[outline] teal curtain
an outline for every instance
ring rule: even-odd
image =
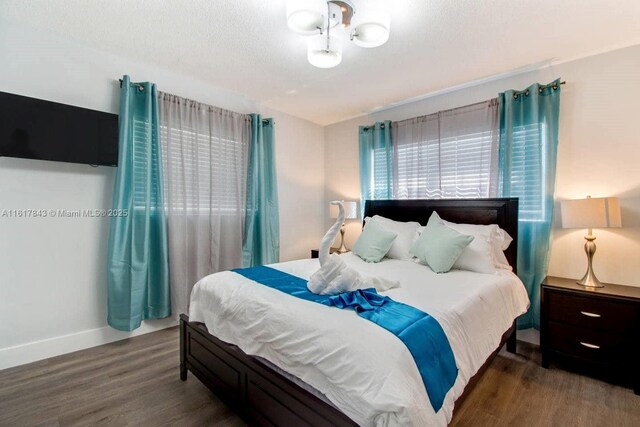
[[[499,94],[500,110],[500,146],[499,150],[500,190],[501,197],[519,197],[519,213],[517,273],[527,288],[531,303],[529,311],[518,319],[518,327],[521,329],[533,327],[539,330],[540,318],[540,284],[546,274],[553,216],[561,84],[559,79],[547,85],[534,84],[523,91],[507,91]]]
[[[279,262],[279,227],[278,200],[274,146],[274,124],[272,119],[263,119],[257,114],[252,114],[249,153],[249,167],[247,177],[247,197],[245,221],[245,229],[243,241],[243,266],[248,267]]]
[[[361,192],[361,214],[364,210],[364,203],[366,200],[379,199],[391,199],[393,196],[393,162],[394,156],[390,121],[377,122],[372,126],[361,126],[359,129],[359,154],[360,170]]]
[[[168,317],[171,313],[168,258],[167,234],[163,202],[162,175],[159,141],[157,93],[155,84],[145,83],[131,83],[129,76],[124,76],[122,83],[119,118],[119,152],[113,199],[113,209],[127,214],[112,217],[108,247],[108,324],[117,330],[130,331],[140,326],[142,320]]]

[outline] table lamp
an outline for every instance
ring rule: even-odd
[[[576,283],[589,288],[598,288],[604,286],[595,275],[593,270],[592,263],[593,257],[596,250],[595,238],[592,233],[592,228],[598,228],[621,227],[621,216],[618,198],[592,198],[588,195],[586,199],[568,200],[561,202],[561,208],[562,224],[563,228],[588,228],[588,234],[585,238],[586,242],[584,247],[587,255],[588,263],[587,271],[582,279]]]
[[[345,213],[345,220],[350,219],[358,219],[357,202],[353,201],[343,201],[343,205]],[[345,227],[344,221],[340,229],[341,241],[340,246],[337,251],[339,253],[344,253],[349,251],[345,245],[344,241]],[[338,218],[339,209],[337,205],[330,205],[330,218]]]

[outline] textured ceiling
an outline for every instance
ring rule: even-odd
[[[0,18],[53,32],[96,48],[157,65],[243,95],[265,105],[320,124],[328,124],[356,116],[398,101],[549,60],[563,60],[591,53],[640,43],[640,0],[360,0],[355,3],[363,5],[379,1],[391,11],[391,36],[388,43],[376,49],[359,48],[345,41],[342,65],[328,70],[314,68],[306,61],[306,39],[288,30],[285,20],[285,0],[0,0]]]

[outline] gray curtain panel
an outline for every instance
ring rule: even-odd
[[[477,198],[496,197],[498,192],[499,172],[498,166],[499,140],[499,107],[497,98],[467,106],[443,111],[432,114],[392,123],[392,134],[394,154],[393,177],[393,198],[402,199],[425,198]]]
[[[198,280],[209,274],[242,266],[242,249],[245,220],[247,177],[251,122],[250,116],[221,109],[166,93],[159,92],[159,116],[167,211],[172,311],[174,317],[187,312],[191,289]]]

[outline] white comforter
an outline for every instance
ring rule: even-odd
[[[259,356],[301,379],[325,395],[334,405],[360,425],[371,426],[444,426],[451,420],[455,399],[462,394],[464,387],[498,345],[502,335],[510,326],[515,318],[526,311],[529,301],[523,285],[512,272],[504,270],[492,275],[458,271],[435,275],[429,268],[411,261],[386,260],[370,265],[351,253],[342,255],[348,264],[368,276],[378,276],[400,281],[402,286],[382,293],[395,300],[415,307],[435,317],[445,331],[454,353],[459,370],[457,379],[439,412],[434,412],[415,362],[405,345],[394,335],[350,310],[343,310],[300,299],[256,283],[233,272],[221,272],[205,277],[196,284],[191,295],[190,320],[204,323],[209,331],[221,340],[238,345],[247,354]],[[317,258],[275,264],[270,267],[306,279],[320,267]]]

